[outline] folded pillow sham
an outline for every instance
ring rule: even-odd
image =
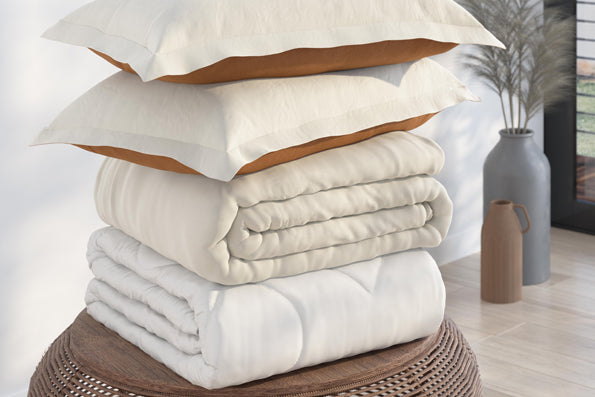
[[[96,0],[74,11],[44,33],[43,37],[89,48],[118,67],[138,73],[144,81],[160,78],[166,81],[185,83],[211,83],[263,77],[285,77],[405,62],[444,52],[461,43],[503,45],[463,8],[451,0],[201,0]]]
[[[76,100],[33,140],[33,144],[62,143],[74,144],[94,152],[162,170],[199,174],[218,180],[229,181],[238,173],[245,174],[299,158],[323,150],[356,142],[388,131],[413,129],[427,121],[436,112],[466,100],[478,100],[466,87],[444,68],[428,58],[416,62],[337,72],[319,75],[274,79],[259,79],[209,85],[172,84],[158,81],[143,84],[136,76],[123,72],[117,73],[95,86]]]

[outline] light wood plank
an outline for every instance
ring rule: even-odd
[[[569,278],[565,280],[555,284],[550,288],[560,291],[562,291],[568,294],[577,295],[583,297],[588,298],[595,302],[595,283],[594,281],[581,278]]]
[[[446,302],[446,312],[456,323],[475,330],[490,335],[497,334],[518,326],[524,323],[524,319],[509,316],[507,312],[500,310],[499,305],[488,303],[481,300],[479,288],[472,288],[466,287],[457,290],[447,295]],[[519,303],[515,303],[506,306],[514,307],[519,305]]]
[[[486,387],[498,391],[517,397],[571,397],[594,397],[595,389],[590,388],[580,385],[558,378],[549,376],[533,370],[528,369],[521,365],[516,365],[506,360],[483,355],[478,353],[479,365],[483,382]]]
[[[553,253],[559,253],[569,257],[576,257],[579,263],[581,258],[589,259],[595,257],[595,246],[593,243],[594,236],[588,234],[576,232],[559,228],[551,228],[551,247]],[[580,247],[580,251],[576,249]]]
[[[479,266],[480,262],[480,258],[479,254],[474,254],[450,264],[445,265],[440,268],[444,282],[450,282],[464,286],[473,287],[479,286],[480,280],[480,270]]]
[[[554,288],[541,288],[535,287],[523,289],[523,300],[538,305],[542,305],[549,308],[564,311],[582,316],[595,319],[595,300],[578,294],[577,292],[571,292],[561,291]]]
[[[513,395],[494,390],[490,388],[484,387],[484,392],[483,397],[513,397]]]
[[[492,336],[489,333],[475,329],[466,327],[459,322],[457,322],[457,326],[461,331],[464,335],[465,338],[472,346],[479,341],[483,340],[487,337]],[[452,316],[450,317],[454,320]]]
[[[543,349],[537,344],[509,337],[504,337],[494,336],[483,340],[473,347],[477,354],[494,359],[499,359],[506,356],[506,361],[512,363],[522,363],[523,367],[538,373],[549,376],[553,379],[557,378],[565,380],[569,382],[586,386],[595,390],[595,364],[573,357]]]
[[[446,312],[456,322],[478,356],[486,397],[578,396],[595,396],[595,236],[553,228],[552,233],[552,278],[541,285],[523,287],[523,300],[513,304],[491,304],[480,300],[480,254],[475,254],[440,268],[447,289]]]
[[[563,256],[554,252],[551,256],[551,262],[552,270],[556,272],[567,276],[595,281],[595,267],[593,264],[594,258],[587,259],[580,257],[584,262],[579,262],[575,261],[570,257]]]
[[[569,279],[570,277],[564,274],[553,271],[552,271],[549,279],[545,282],[536,286],[536,287],[547,288],[558,284]],[[555,270],[555,265],[554,268]]]
[[[485,302],[479,300],[479,288],[465,288],[447,296],[447,312],[463,311],[465,316],[484,317],[506,318],[506,322],[519,324],[526,322],[561,331],[572,329],[573,334],[585,338],[595,339],[595,319],[571,313],[565,310],[555,309],[541,302],[535,303],[523,301],[512,304],[493,304]],[[506,331],[511,327],[484,328],[483,331],[491,335]],[[457,321],[457,316],[453,314],[452,319]]]
[[[503,340],[510,340],[521,343],[532,348],[553,352],[586,361],[591,364],[595,364],[595,339],[582,337],[574,333],[571,326],[565,331],[563,331],[530,323],[526,323],[521,326],[505,332],[499,335],[499,338]]]
[[[451,293],[461,288],[463,288],[463,286],[454,282],[448,281],[445,280],[444,282],[447,294]]]

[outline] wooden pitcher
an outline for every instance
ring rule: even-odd
[[[510,303],[518,301],[522,298],[522,260],[523,256],[522,235],[529,231],[531,224],[525,206],[506,200],[492,200],[482,228],[481,239],[481,299],[488,302],[497,303]],[[514,208],[522,209],[527,221],[527,228],[523,230],[515,212]]]

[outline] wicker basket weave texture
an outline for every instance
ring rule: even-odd
[[[209,390],[192,385],[82,312],[71,326],[58,337],[45,354],[31,378],[29,392],[29,397],[62,396],[232,396],[342,396],[449,396],[478,397],[482,395],[482,386],[475,356],[465,339],[452,320],[445,319],[436,335],[410,343],[326,364],[308,368],[239,386],[216,390]]]

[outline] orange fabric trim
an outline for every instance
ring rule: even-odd
[[[352,45],[329,48],[299,48],[276,54],[262,56],[230,57],[213,64],[184,75],[171,75],[160,77],[159,80],[176,83],[197,84],[204,84],[267,77],[286,77],[316,74],[333,71],[407,62],[445,52],[455,47],[457,43],[447,43],[424,39],[386,41],[357,45]],[[129,64],[120,62],[101,52],[91,49],[95,53],[121,69],[135,74],[135,72]]]
[[[419,116],[398,122],[393,122],[345,135],[322,138],[266,154],[254,161],[245,165],[238,171],[237,175],[241,175],[259,171],[266,168],[301,158],[314,153],[359,142],[380,134],[392,131],[407,131],[415,128],[423,124],[437,113]],[[141,165],[157,169],[189,174],[200,174],[199,172],[169,157],[142,153],[127,149],[109,146],[90,146],[77,144],[76,146],[91,152],[135,163]]]

